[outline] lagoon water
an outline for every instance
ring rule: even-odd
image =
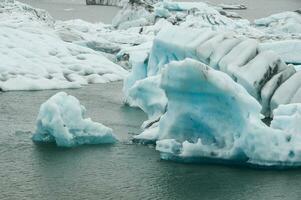
[[[31,140],[31,136],[35,129],[35,121],[40,104],[58,91],[53,90],[29,92],[12,92],[0,93],[0,200],[26,199],[31,200],[55,200],[59,199],[76,200],[87,199],[91,200],[108,199],[192,199],[216,200],[231,199],[236,200],[241,199],[256,200],[261,199],[288,200],[301,199],[301,170],[296,169],[283,171],[263,170],[207,164],[183,164],[159,160],[159,155],[152,146],[133,144],[129,141],[133,134],[139,133],[142,121],[146,119],[145,113],[137,109],[122,105],[121,82],[90,85],[80,89],[72,90],[63,90],[77,97],[87,109],[87,116],[114,129],[121,141],[118,145],[99,145],[83,146],[69,149],[59,148],[54,145],[36,145]]]
[[[82,19],[83,20],[93,22],[97,22],[110,23],[119,10],[117,7],[92,5],[86,6],[86,0],[17,0],[30,5],[36,8],[46,9],[55,19],[60,20]]]
[[[140,125],[147,118],[141,110],[124,106],[122,102],[121,82],[90,85],[77,90],[63,90],[77,97],[87,109],[87,115],[94,120],[114,129],[121,142],[114,145],[99,145],[83,146],[69,149],[63,148],[58,148],[54,145],[36,145],[31,140],[31,136],[35,129],[35,119],[41,104],[58,91],[53,90],[43,91],[10,92],[0,93],[0,200],[17,200],[21,199],[30,200],[55,200],[60,199],[69,200],[78,200],[87,199],[91,200],[108,199],[171,199],[236,200],[240,199],[257,200],[261,199],[286,200],[299,200],[301,196],[301,169],[277,171],[273,170],[264,170],[208,164],[184,164],[159,160],[159,155],[152,146],[147,146],[131,143],[131,135],[140,133]],[[100,7],[85,7],[80,0],[69,1],[51,0],[40,0],[38,7],[49,9],[57,20],[70,15],[70,18],[78,18],[73,14],[64,14],[62,10],[57,10],[61,5],[53,5],[53,2],[63,4],[65,8],[79,8],[97,13],[110,21],[109,16],[103,16],[96,11],[104,8]],[[79,18],[91,21],[99,21],[92,13],[88,14],[81,11]],[[294,2],[295,0],[283,0],[283,2]],[[22,0],[28,2],[39,2],[32,0]]]

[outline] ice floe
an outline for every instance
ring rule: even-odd
[[[89,118],[85,118],[85,107],[81,105],[79,101],[74,97],[69,95],[64,92],[59,92],[53,96],[41,105],[37,119],[36,128],[35,133],[32,138],[34,142],[53,143],[59,146],[66,147],[71,147],[86,144],[92,144],[115,143],[117,140],[113,133],[112,129],[105,126],[99,123],[94,122]]]

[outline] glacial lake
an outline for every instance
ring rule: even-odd
[[[37,91],[24,91],[0,93],[0,200],[56,200],[60,199],[69,200],[130,199],[171,199],[236,200],[240,199],[257,200],[299,200],[301,196],[301,169],[279,171],[275,170],[264,170],[208,164],[184,164],[160,160],[158,152],[151,146],[147,146],[131,143],[132,135],[140,133],[140,125],[147,117],[141,110],[124,106],[122,102],[122,82],[90,85],[75,90],[63,90],[79,99],[87,109],[87,115],[94,120],[114,129],[121,142],[114,145],[95,145],[83,146],[69,149],[59,148],[54,145],[36,145],[30,140],[35,128],[35,121],[40,105],[59,90]],[[91,22],[101,21],[109,23],[119,8],[95,6],[85,6],[82,0],[21,0],[36,7],[47,9],[56,19],[67,19],[80,18]],[[233,1],[229,0],[211,0],[211,2],[238,3],[245,3],[249,8],[241,14],[249,19],[262,17],[275,12],[300,8],[301,0],[244,0]]]
[[[86,0],[19,0],[19,1],[30,5],[36,8],[46,9],[55,19],[59,20],[63,20],[80,19],[91,22],[101,22],[105,23],[110,24],[113,18],[119,10],[117,7],[92,5],[86,6]]]
[[[87,116],[114,129],[121,142],[114,145],[98,145],[82,146],[70,149],[64,148],[59,148],[54,145],[36,145],[31,140],[31,136],[35,129],[35,121],[40,105],[58,91],[54,90],[42,91],[24,91],[0,93],[0,200],[24,199],[33,200],[50,200],[67,199],[78,200],[87,199],[91,200],[108,199],[199,199],[218,200],[231,199],[236,200],[241,199],[256,200],[261,199],[288,200],[301,199],[301,170],[291,170],[279,171],[215,165],[211,164],[184,164],[160,160],[158,152],[151,146],[147,146],[131,143],[132,135],[140,133],[140,124],[147,118],[141,110],[124,106],[122,102],[122,82],[89,85],[80,89],[68,89],[64,91],[78,98],[87,109]]]
[[[104,6],[85,6],[85,0],[18,0],[21,2],[29,4],[33,6],[33,7],[45,9],[56,19],[63,20],[77,19],[77,18],[92,22],[99,22],[110,23],[119,10],[120,9],[116,7]],[[257,18],[265,17],[272,14],[279,12],[288,11],[294,11],[301,8],[301,0],[204,0],[203,2],[214,4],[242,4],[247,6],[247,10],[233,10],[238,13],[243,17],[247,19],[252,21]],[[197,2],[200,0],[174,0],[177,1],[186,1],[188,2],[193,1]]]

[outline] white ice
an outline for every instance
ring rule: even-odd
[[[41,105],[37,119],[35,135],[31,138],[36,142],[54,143],[58,146],[65,147],[71,147],[79,145],[88,144],[93,144],[114,143],[118,140],[114,135],[112,129],[105,126],[100,123],[94,122],[89,118],[85,118],[85,107],[81,105],[79,101],[74,97],[63,92],[59,92],[53,96]]]
[[[24,4],[12,1],[1,1],[0,24],[0,90],[6,91],[11,90],[32,90],[49,89],[72,88],[77,88],[84,84],[93,83],[104,83],[112,81],[122,80],[127,75],[127,71],[107,58],[101,53],[81,45],[63,41],[55,28],[55,21],[44,11],[32,8]]]

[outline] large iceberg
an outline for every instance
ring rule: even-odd
[[[137,88],[140,83],[147,82],[148,77],[160,75],[165,66],[172,61],[178,61],[187,58],[198,60],[212,67],[228,74],[236,82],[240,84],[254,97],[262,104],[262,113],[268,117],[272,114],[272,110],[281,104],[296,103],[301,103],[301,98],[294,94],[301,85],[298,79],[299,73],[296,73],[296,69],[291,65],[287,65],[278,54],[271,49],[263,50],[258,40],[248,38],[244,36],[238,35],[230,31],[214,31],[209,28],[198,29],[192,28],[184,28],[176,26],[167,26],[160,31],[154,40],[148,61],[143,65],[135,66],[130,75],[126,80],[124,85],[125,99],[131,104],[136,105],[137,98],[132,98],[130,92],[131,88]],[[286,91],[286,100],[279,99],[276,95],[280,94],[281,98],[284,91]],[[287,85],[293,85],[290,90],[285,89]],[[289,48],[287,52],[295,52]],[[160,94],[160,92],[151,92],[154,94]],[[153,91],[157,87],[152,87]],[[159,99],[158,95],[155,99]]]
[[[69,95],[64,92],[60,92],[53,96],[41,105],[37,119],[37,124],[36,131],[32,138],[36,142],[56,143],[56,145],[64,147],[71,147],[79,145],[88,144],[93,144],[114,143],[118,140],[113,133],[112,129],[105,126],[99,123],[94,122],[89,118],[85,118],[85,107],[81,105],[79,101],[74,97]]]
[[[186,59],[182,61],[172,62],[167,65],[162,74],[161,87],[165,92],[168,99],[168,105],[166,113],[161,117],[157,129],[153,129],[146,138],[154,138],[158,139],[156,149],[161,152],[162,159],[174,159],[188,162],[191,161],[203,161],[224,162],[270,166],[301,166],[301,139],[299,122],[297,126],[293,125],[300,119],[300,105],[286,106],[279,107],[274,113],[275,120],[272,121],[272,127],[269,127],[261,121],[262,117],[260,104],[241,86],[233,81],[227,74],[213,69],[200,62],[190,59]]]
[[[200,2],[144,1],[132,1],[124,6],[113,21],[111,30],[105,28],[112,38],[105,36],[104,32],[91,30],[97,35],[102,35],[105,41],[80,31],[71,30],[78,35],[72,43],[103,51],[111,53],[120,49],[116,54],[117,63],[132,70],[123,83],[124,100],[128,105],[141,108],[148,116],[148,120],[142,124],[143,132],[133,138],[134,140],[157,143],[157,148],[161,153],[162,158],[189,161],[200,159],[260,165],[272,165],[295,166],[300,165],[300,127],[296,125],[300,117],[300,113],[301,94],[298,68],[300,57],[298,53],[301,35],[298,30],[300,25],[300,15],[296,12],[286,12],[257,20],[253,23],[244,19],[237,19],[237,14],[222,10],[228,6],[214,6]],[[274,117],[270,126],[266,125],[263,121],[263,117]],[[117,35],[126,35],[127,39],[123,39]],[[83,43],[76,38],[85,38]],[[127,41],[134,41],[132,45]],[[63,28],[63,34],[67,31]]]

